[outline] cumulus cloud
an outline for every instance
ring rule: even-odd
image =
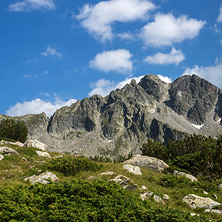
[[[124,32],[117,35],[121,40],[134,40],[135,37],[133,33],[129,32]]]
[[[132,55],[128,50],[122,49],[117,49],[119,50],[105,51],[96,55],[94,59],[90,61],[90,67],[96,69],[103,71],[107,73],[111,71],[115,71],[124,74],[131,73],[133,68],[133,62],[129,59],[131,59]]]
[[[167,46],[171,46],[175,43],[181,42],[186,39],[192,39],[197,36],[200,31],[203,27],[205,23],[205,22],[200,20],[200,21],[193,19],[191,19],[186,16],[181,16],[177,18],[175,17],[171,14],[157,14],[156,13],[154,22],[149,23],[145,26],[143,28],[140,34],[140,36],[143,40],[147,46],[156,47]]]
[[[202,67],[197,66],[197,65],[192,68],[188,68],[184,71],[183,75],[190,75],[195,74],[207,80],[212,83],[218,87],[222,88],[222,63],[218,63],[214,65],[216,66],[209,66],[205,67],[201,66]]]
[[[61,53],[60,53],[54,48],[49,45],[46,50],[45,52],[41,52],[40,54],[44,56],[54,56],[61,57]]]
[[[92,92],[91,90],[88,94],[88,96],[91,96],[97,94],[103,96],[107,96],[112,90],[119,89],[123,88],[125,85],[130,83],[133,78],[138,84],[140,81],[144,76],[143,74],[142,76],[130,78],[125,79],[124,81],[118,82],[107,80],[101,79],[94,83],[91,83]],[[172,81],[169,77],[160,75],[157,76],[163,81],[169,83],[173,82]]]
[[[6,112],[7,115],[14,116],[20,116],[28,114],[38,114],[44,112],[45,112],[48,117],[52,116],[53,113],[58,109],[64,106],[70,106],[71,104],[76,102],[76,100],[75,99],[71,99],[67,101],[64,101],[57,97],[54,102],[48,102],[38,98],[30,101],[26,101],[22,103],[19,103],[19,102],[15,105],[10,107]]]
[[[147,0],[111,0],[109,1],[101,1],[95,5],[91,5],[87,4],[82,7],[80,13],[77,17],[81,22],[82,26],[87,29],[89,33],[93,34],[97,38],[98,38],[102,41],[111,40],[113,37],[112,28],[112,24],[116,22],[128,22],[135,21],[139,19],[143,19],[147,17],[148,12],[155,9],[156,7],[154,4]]]
[[[171,52],[168,54],[161,53],[159,52],[152,56],[147,56],[144,60],[144,61],[149,63],[152,64],[164,65],[167,64],[175,64],[177,65],[185,59],[185,57],[181,50],[177,50],[174,48],[172,48]]]
[[[217,19],[217,22],[222,22],[222,6],[221,4],[219,15]]]
[[[25,0],[21,1],[18,1],[14,3],[9,5],[9,10],[12,11],[20,12],[23,11],[28,11],[41,9],[52,10],[56,8],[54,3],[53,0]]]

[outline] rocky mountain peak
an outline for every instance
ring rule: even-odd
[[[142,143],[149,137],[165,143],[169,140],[181,139],[186,134],[202,134],[208,136],[216,136],[222,134],[221,118],[222,116],[222,94],[221,90],[207,81],[195,75],[189,76],[182,76],[171,83],[167,83],[163,81],[157,76],[150,74],[143,77],[138,84],[133,80],[122,88],[112,91],[105,99],[101,96],[97,95],[78,101],[70,106],[63,107],[55,112],[53,116],[49,120],[44,114],[24,116],[20,118],[27,122],[29,130],[29,137],[37,139],[48,145],[50,150],[88,156],[105,156],[109,157],[118,156],[126,156],[130,153],[139,154]]]

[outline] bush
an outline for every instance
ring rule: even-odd
[[[59,221],[63,222],[82,221],[82,222],[87,221],[93,222],[102,221],[121,221],[130,222],[135,221],[139,222],[152,221],[160,222],[167,221],[175,222],[198,221],[209,221],[209,219],[203,216],[193,217],[187,212],[166,207],[149,204],[148,201],[142,201],[131,192],[125,190],[113,182],[99,181],[88,182],[80,180],[75,180],[71,182],[54,183],[45,185],[40,184],[23,186],[7,187],[0,190],[0,221],[21,221],[50,222]]]
[[[0,137],[8,139],[11,139],[22,142],[23,143],[27,140],[28,130],[24,122],[22,121],[16,121],[12,119],[2,119],[0,123]]]
[[[98,164],[94,162],[89,159],[82,157],[81,157],[68,156],[64,157],[56,159],[52,159],[48,164],[48,168],[62,173],[66,176],[73,175],[73,176],[80,172],[81,171],[95,171],[99,170],[102,165],[98,165]]]

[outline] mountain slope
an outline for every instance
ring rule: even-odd
[[[141,145],[149,137],[162,142],[183,138],[185,133],[192,134],[202,134],[206,136],[216,136],[222,134],[221,120],[222,114],[222,91],[218,88],[205,80],[195,75],[189,76],[182,76],[170,84],[162,81],[156,75],[148,74],[137,85],[135,79],[121,89],[114,90],[105,98],[97,95],[78,101],[69,107],[64,107],[56,111],[52,117],[48,119],[45,114],[33,115],[27,115],[19,118],[27,122],[30,138],[36,138],[49,146],[49,150],[76,154],[88,156],[126,156],[131,153],[139,153]]]

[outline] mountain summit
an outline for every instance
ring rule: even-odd
[[[222,90],[195,75],[189,76],[182,76],[171,83],[167,83],[163,81],[157,76],[149,74],[142,78],[138,85],[134,79],[122,88],[111,92],[107,97],[103,97],[96,95],[77,102],[68,107],[63,107],[55,112],[53,116],[49,119],[44,113],[36,115],[32,114],[20,117],[14,117],[24,120],[27,124],[29,131],[29,137],[37,139],[48,145],[48,149],[52,151],[66,152],[79,155],[92,156],[103,156],[112,157],[120,155],[125,156],[131,153],[140,153],[140,148],[142,144],[148,137],[165,143],[169,140],[181,139],[186,134],[201,134],[207,136],[216,136],[222,134]],[[6,117],[1,114],[0,118]]]

